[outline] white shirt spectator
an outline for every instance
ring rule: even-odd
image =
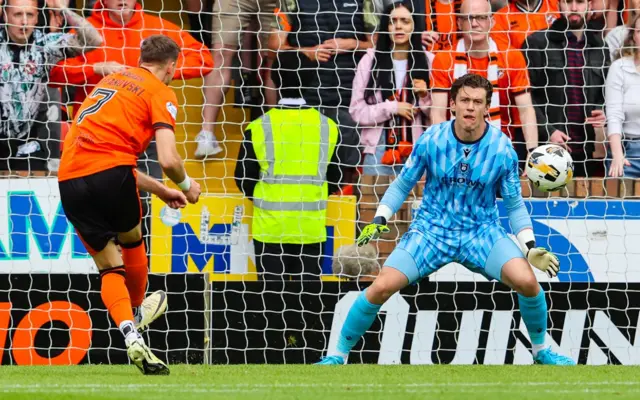
[[[619,52],[624,42],[627,37],[628,31],[628,27],[625,25],[620,25],[611,30],[605,37],[605,41],[610,51],[610,56],[612,60],[619,56]]]
[[[625,139],[635,139],[640,138],[640,73],[635,64],[633,57],[624,57],[613,62],[609,70],[606,82],[606,112],[608,127],[608,134],[622,134]]]

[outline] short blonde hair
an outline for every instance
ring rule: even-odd
[[[360,247],[354,244],[340,247],[333,259],[332,270],[334,275],[341,275],[348,278],[359,278],[363,276],[374,276],[378,275],[380,268],[377,258],[377,252],[374,246],[370,244]]]

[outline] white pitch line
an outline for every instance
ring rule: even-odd
[[[574,386],[593,387],[612,386],[623,387],[640,386],[640,381],[613,381],[591,382],[554,382],[464,382],[402,383],[375,384],[355,383],[279,383],[267,384],[259,383],[253,384],[249,383],[229,384],[222,383],[182,384],[163,383],[145,384],[78,384],[74,383],[66,384],[57,383],[19,384],[0,384],[0,391],[7,392],[12,390],[21,391],[80,390],[101,390],[136,391],[147,390],[160,391],[175,388],[183,390],[253,390],[267,389],[306,388],[356,388],[364,390],[369,389],[396,389],[413,390],[433,388],[480,388],[505,387],[521,387],[526,386],[535,387]],[[594,391],[603,389],[590,389]]]
[[[446,388],[426,387],[415,389],[392,387],[367,387],[355,388],[349,387],[348,393],[375,393],[380,392],[422,394],[447,392]],[[231,387],[227,388],[181,388],[181,393],[201,394],[228,393],[240,393],[244,394],[253,393],[265,393],[265,388],[245,388],[239,387],[235,388]],[[540,393],[557,394],[574,394],[579,393],[588,394],[621,393],[625,394],[636,393],[640,393],[640,389],[624,390],[617,388],[611,388],[609,389],[584,389],[580,390],[554,389],[539,390]],[[463,388],[454,386],[450,386],[448,391],[456,393],[462,393],[477,394],[481,393],[490,394],[506,394],[513,393],[512,389],[493,387],[488,387],[478,390],[478,388]],[[68,388],[57,388],[55,393],[79,394],[102,393],[106,393],[104,388],[96,388],[79,390],[75,390]],[[50,391],[42,390],[26,390],[17,391],[5,390],[0,390],[0,393],[15,393],[32,394],[51,393]],[[137,392],[124,387],[113,386],[109,388],[108,392],[113,393],[133,393]],[[161,391],[162,387],[158,388],[147,388],[146,392],[156,393]]]

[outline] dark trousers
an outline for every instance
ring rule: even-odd
[[[305,244],[295,244],[265,243],[254,240],[257,272],[261,280],[271,281],[296,280],[318,280],[321,273],[322,254],[323,243]]]
[[[574,177],[589,178],[600,177],[604,176],[604,160],[600,159],[594,159],[592,155],[593,150],[590,146],[587,150],[583,145],[582,147],[572,147],[572,151],[570,154],[573,160],[574,170]]]
[[[520,173],[521,174],[523,173],[525,168],[526,160],[528,154],[522,128],[518,127],[513,129],[512,132],[513,136],[512,143],[518,157]]]

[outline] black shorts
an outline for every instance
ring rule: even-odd
[[[110,240],[114,239],[118,233],[125,233],[136,227],[141,222],[141,206],[139,193],[137,187],[137,179],[135,167],[130,166],[120,166],[83,177],[70,179],[59,183],[59,187],[62,205],[65,215],[75,228],[90,254],[94,254],[104,249]]]

